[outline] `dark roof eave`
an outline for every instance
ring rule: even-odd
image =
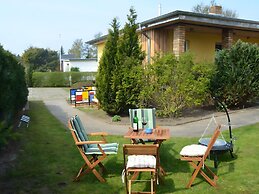
[[[94,39],[93,39],[84,43],[88,44],[93,45],[97,43],[102,42],[106,40],[108,35],[104,35],[98,38]]]
[[[84,58],[86,59],[78,58],[69,58],[67,59],[62,59],[60,60],[67,61],[97,61],[97,58]]]
[[[156,28],[157,26],[166,25],[176,22],[197,23],[203,25],[221,26],[228,27],[233,27],[241,29],[248,29],[252,30],[259,31],[259,22],[251,20],[240,19],[227,17],[221,15],[211,14],[206,14],[183,11],[177,10],[172,12],[171,12],[145,21],[140,23],[140,29],[144,31],[151,28]],[[108,35],[105,35],[100,37],[86,42],[88,44],[92,45],[103,42],[106,40]]]
[[[259,22],[255,21],[241,19],[225,17],[220,15],[210,14],[205,14],[189,12],[181,11],[175,11],[149,20],[142,22],[141,25],[142,30],[146,28],[151,28],[159,25],[159,26],[167,23],[178,22],[192,22],[204,24],[208,24],[225,26],[243,28],[247,28],[257,30],[259,30]]]

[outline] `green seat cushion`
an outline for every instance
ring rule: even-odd
[[[118,143],[108,143],[106,144],[101,144],[99,145],[103,148],[115,147],[118,147]],[[89,148],[97,148],[98,147],[97,144],[93,144],[89,145]]]
[[[105,147],[103,148],[102,148],[105,153],[108,154],[117,154],[118,148],[119,147]],[[85,154],[96,154],[101,155],[102,153],[100,151],[98,147],[94,147],[92,148],[88,148],[85,152]]]
[[[85,137],[83,133],[82,132],[81,128],[80,128],[78,123],[76,119],[75,118],[72,120],[75,128],[76,133],[80,141],[88,141]],[[87,150],[88,146],[89,145],[85,144],[83,145],[82,145],[85,152]]]
[[[80,142],[81,141],[89,141],[89,139],[87,135],[84,127],[79,117],[79,116],[76,115],[75,117],[71,118],[71,122],[72,126],[75,130],[75,132]],[[118,143],[108,143],[106,144],[100,144],[101,147],[106,154],[116,154],[118,150]],[[99,149],[97,145],[98,144],[84,144],[83,147],[85,154],[102,154]]]
[[[84,126],[81,121],[80,117],[77,115],[74,117],[78,124],[82,132],[82,134],[87,142],[88,140],[89,142],[88,134],[87,136],[86,130]]]

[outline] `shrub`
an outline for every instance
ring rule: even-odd
[[[32,78],[33,87],[68,87],[78,82],[87,82],[95,80],[95,77],[96,73],[94,72],[34,72]]]
[[[121,121],[121,117],[118,115],[114,115],[112,118],[112,122],[117,122]]]
[[[73,72],[80,72],[80,71],[79,67],[71,67],[70,71]]]
[[[16,115],[24,106],[27,100],[28,91],[25,80],[25,76],[24,69],[18,62],[15,56],[9,52],[4,50],[0,44],[0,88],[1,92],[0,99],[0,147],[6,144],[10,138],[14,137],[14,133],[11,126],[15,119]]]
[[[241,107],[246,104],[254,101],[259,95],[259,47],[255,44],[245,43],[241,41],[237,41],[229,50],[222,50],[217,53],[215,63],[216,61],[217,71],[211,82],[211,93],[216,96],[222,101],[229,107]]]
[[[145,80],[146,78],[144,89],[142,90],[140,98],[141,98],[142,106],[147,107],[156,107],[158,115],[163,116],[178,116],[184,108],[200,105],[204,103],[209,95],[208,90],[209,88],[210,78],[214,71],[213,65],[204,63],[197,64],[193,63],[192,57],[189,53],[185,53],[178,58],[171,54],[163,54],[165,55],[157,54],[153,60],[153,64],[149,64],[145,73]]]

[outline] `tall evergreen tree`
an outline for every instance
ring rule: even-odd
[[[102,57],[101,57],[97,75],[96,79],[97,91],[97,97],[104,111],[108,113],[113,114],[114,113],[114,109],[113,107],[115,102],[116,92],[112,90],[112,79],[114,72],[115,74],[116,61],[117,45],[119,37],[119,24],[116,18],[114,18],[111,25],[112,28],[109,31]]]
[[[138,106],[139,100],[139,95],[141,91],[142,83],[142,72],[143,74],[142,62],[144,58],[144,53],[141,49],[137,32],[138,26],[136,23],[137,15],[133,7],[130,8],[130,13],[127,17],[128,21],[125,25],[122,31],[122,34],[119,40],[118,47],[117,56],[116,58],[117,60],[115,72],[113,79],[113,86],[112,90],[116,92],[116,102],[114,108],[115,113],[126,113],[129,108],[133,108]]]

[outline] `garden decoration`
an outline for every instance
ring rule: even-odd
[[[221,132],[221,139],[217,139],[211,150],[211,153],[214,157],[214,167],[217,168],[218,164],[218,155],[221,154],[222,154],[228,151],[230,152],[232,158],[234,158],[233,153],[233,146],[234,148],[233,141],[234,139],[232,135],[232,131],[230,119],[229,114],[226,108],[223,103],[218,100],[218,99],[214,97],[213,99],[218,103],[221,105],[225,112],[228,120],[228,124],[230,141],[226,141],[224,137]],[[205,138],[203,137],[212,121],[214,121],[215,124],[217,124],[214,114],[207,127],[204,131],[199,141],[200,144],[203,145],[207,146],[210,140],[210,138]]]
[[[98,101],[95,95],[96,93],[96,88],[94,87],[81,87],[83,88],[71,89],[70,90],[70,103],[72,104],[74,103],[76,107],[79,104],[88,104],[90,107],[91,103],[97,103]]]

